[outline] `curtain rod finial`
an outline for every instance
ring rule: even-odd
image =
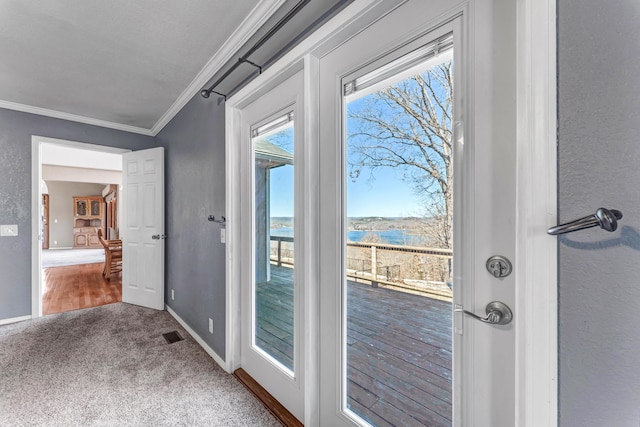
[[[203,89],[201,92],[201,96],[206,99],[210,97],[210,93],[207,89]]]

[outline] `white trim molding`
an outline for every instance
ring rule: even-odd
[[[23,316],[17,317],[4,319],[0,320],[0,326],[29,320],[33,319],[31,315],[25,315],[27,316]]]
[[[304,297],[304,321],[305,329],[304,340],[305,368],[303,374],[305,379],[304,388],[305,409],[304,426],[320,426],[320,416],[319,412],[320,396],[318,385],[320,381],[320,345],[319,341],[320,331],[319,317],[320,311],[320,287],[319,280],[320,274],[318,262],[319,256],[319,213],[320,209],[319,190],[319,117],[317,108],[319,104],[320,92],[319,78],[320,68],[319,59],[310,53],[304,56],[304,97],[304,137],[305,145],[303,154],[304,178],[302,183],[303,191],[307,196],[303,202],[303,219],[306,224],[306,237],[304,257],[304,282],[306,286]]]
[[[225,289],[226,299],[226,329],[225,333],[226,341],[225,352],[226,368],[229,373],[240,367],[241,347],[241,322],[240,318],[241,306],[241,293],[240,284],[241,276],[240,239],[241,235],[240,222],[241,209],[239,192],[241,172],[239,164],[240,160],[239,145],[235,142],[239,140],[241,116],[239,110],[231,107],[227,103],[225,114],[225,124],[226,138],[225,143],[226,193],[225,205],[227,222],[226,227],[226,285]]]
[[[93,118],[59,111],[6,101],[0,100],[0,108],[28,113],[48,117],[91,125],[118,130],[149,136],[156,136],[151,131],[151,130],[133,126]]]
[[[517,182],[516,300],[515,315],[516,333],[516,425],[520,427],[558,426],[557,302],[557,239],[546,234],[547,228],[556,224],[557,208],[557,110],[556,33],[556,0],[517,0],[517,52],[517,97],[518,113],[517,156]]]
[[[204,350],[222,369],[231,374],[231,371],[227,370],[226,364],[224,360],[201,338],[179,315],[167,305],[165,305],[167,312],[178,321],[178,322]]]
[[[31,192],[31,220],[32,224],[31,229],[31,249],[32,255],[31,259],[32,297],[32,308],[31,317],[37,318],[42,316],[42,277],[43,277],[41,265],[42,247],[41,243],[42,237],[40,230],[41,207],[42,191],[41,185],[42,175],[42,169],[41,146],[43,144],[37,136],[32,136],[32,156],[31,175],[32,179]]]

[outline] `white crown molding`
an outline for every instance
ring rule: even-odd
[[[76,122],[108,128],[150,136],[156,136],[151,131],[151,130],[133,126],[82,116],[39,107],[32,106],[6,101],[0,100],[0,108],[28,113]]]
[[[287,0],[261,0],[248,15],[233,33],[207,63],[172,105],[155,124],[150,131],[153,136],[157,135],[173,118],[195,95],[201,91],[203,87],[232,57],[278,9]]]

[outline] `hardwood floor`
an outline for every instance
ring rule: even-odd
[[[122,283],[120,274],[113,274],[110,281],[103,278],[102,273],[104,265],[103,263],[77,265],[47,268],[43,269],[43,315],[58,313],[108,304],[122,301]]]

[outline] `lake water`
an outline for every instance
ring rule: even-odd
[[[377,231],[365,230],[367,231],[356,230],[348,231],[347,236],[348,240],[354,242],[360,242],[365,236],[377,235],[380,243],[399,245],[418,245],[423,244],[425,240],[423,236],[412,234],[410,230],[392,229],[390,230],[383,230]],[[293,229],[289,227],[282,227],[284,228],[272,229],[270,231],[272,236],[288,237],[293,237]]]

